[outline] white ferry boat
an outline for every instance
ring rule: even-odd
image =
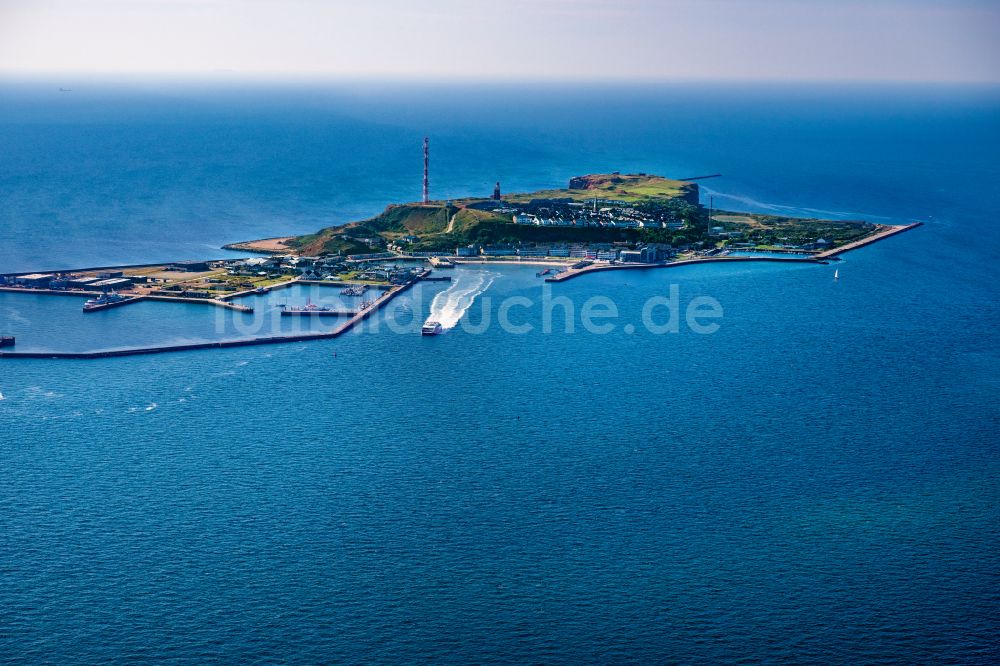
[[[443,327],[439,322],[428,320],[422,325],[421,334],[426,336],[433,335],[437,335],[443,333]]]
[[[125,304],[135,299],[127,297],[113,291],[103,294],[96,298],[87,300],[84,304],[83,308],[83,312],[92,312]]]

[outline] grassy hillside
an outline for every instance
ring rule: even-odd
[[[287,244],[300,254],[313,255],[328,253],[358,254],[372,251],[369,245],[357,239],[379,237],[388,242],[396,242],[407,236],[419,237],[418,248],[438,248],[473,242],[496,242],[504,240],[615,240],[631,235],[613,231],[580,229],[534,229],[513,225],[509,213],[496,213],[488,209],[489,199],[468,198],[447,202],[390,205],[380,214],[370,219],[338,227],[330,227],[315,233],[290,240]],[[588,175],[571,179],[569,188],[505,195],[504,204],[516,205],[546,200],[584,202],[595,198],[639,203],[653,201],[682,200],[697,204],[697,185],[646,174],[613,174]]]
[[[382,214],[360,224],[374,231],[402,234],[422,235],[443,233],[447,228],[450,216],[456,209],[437,204],[431,205],[406,204],[389,206]]]
[[[582,202],[595,198],[633,202],[662,198],[683,198],[697,204],[697,186],[691,183],[645,174],[592,174],[571,179],[568,189],[548,190],[532,193],[512,195],[504,198],[512,203],[523,203],[536,199],[556,199],[565,198]]]
[[[510,215],[499,216],[491,212],[458,206],[408,204],[391,206],[379,215],[371,219],[338,227],[330,227],[313,234],[298,237],[287,242],[298,253],[309,256],[324,254],[360,254],[372,251],[370,247],[356,239],[380,237],[389,242],[399,241],[402,237],[415,236],[428,246],[452,245],[482,238],[489,239],[501,236],[495,230],[499,227],[513,227]],[[491,231],[486,234],[479,233],[484,224]]]
[[[371,251],[366,244],[354,240],[343,234],[344,227],[332,227],[321,230],[317,233],[298,237],[287,241],[287,245],[298,254],[304,256],[317,256],[325,254],[361,254]]]

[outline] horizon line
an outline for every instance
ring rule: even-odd
[[[1000,79],[953,79],[814,77],[635,77],[584,76],[574,77],[537,75],[528,77],[512,75],[478,76],[462,76],[424,74],[420,75],[386,72],[368,74],[296,71],[261,71],[222,69],[198,71],[140,70],[7,70],[0,68],[0,80],[43,80],[78,77],[109,82],[145,80],[232,83],[266,82],[271,83],[321,82],[330,83],[380,83],[508,85],[512,84],[531,85],[539,84],[562,85],[592,84],[597,85],[620,84],[638,85],[687,84],[759,84],[830,85],[875,85],[1000,86]]]

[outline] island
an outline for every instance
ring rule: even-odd
[[[450,280],[445,270],[464,263],[498,263],[538,265],[537,276],[553,283],[601,271],[664,268],[700,263],[754,261],[828,263],[841,254],[921,225],[884,225],[861,220],[828,220],[720,210],[704,206],[695,179],[671,179],[644,173],[613,173],[573,177],[565,188],[504,195],[498,182],[490,196],[391,205],[371,219],[326,228],[309,235],[275,237],[224,246],[257,255],[235,259],[180,261],[164,264],[99,267],[0,275],[0,291],[86,297],[82,313],[96,313],[146,300],[207,305],[249,315],[255,311],[245,298],[300,284],[338,288],[350,305],[334,308],[303,304],[287,306],[281,315],[338,320],[331,328],[232,340],[86,352],[0,351],[0,358],[93,358],[206,348],[264,344],[336,337],[356,326],[413,285],[424,280]],[[0,346],[14,347],[15,338],[4,336]]]
[[[504,195],[498,182],[490,197],[389,205],[381,214],[367,220],[329,227],[304,236],[275,238],[232,244],[226,248],[261,253],[316,258],[377,259],[393,257],[428,258],[450,256],[448,264],[477,261],[562,262],[569,260],[600,262],[610,267],[663,265],[697,259],[793,259],[822,260],[912,227],[877,224],[861,220],[829,220],[718,210],[702,205],[698,183],[643,173],[614,173],[573,177],[565,188]]]

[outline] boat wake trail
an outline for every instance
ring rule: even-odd
[[[888,217],[855,211],[836,211],[812,208],[805,208],[760,201],[744,196],[723,193],[701,185],[701,189],[704,193],[709,194],[721,200],[733,201],[744,206],[749,206],[754,209],[776,215],[784,215],[796,217],[817,215],[849,219],[865,218],[892,219]]]
[[[484,270],[459,270],[455,271],[451,285],[448,289],[437,294],[431,303],[429,320],[439,322],[444,330],[452,329],[472,305],[476,297],[485,292],[500,274]]]

